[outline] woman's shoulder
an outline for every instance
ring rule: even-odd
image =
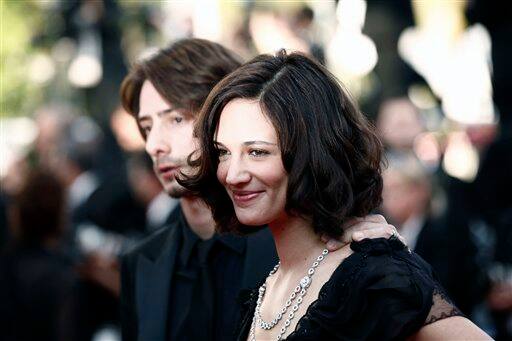
[[[360,273],[359,279],[370,279],[383,276],[389,279],[391,278],[397,281],[404,282],[416,281],[419,284],[431,284],[435,281],[431,266],[418,255],[410,250],[398,238],[392,237],[388,239],[382,238],[372,239],[368,239],[350,244],[355,254],[359,255],[360,267],[364,267],[365,271]]]
[[[341,263],[320,291],[318,299],[309,308],[307,313],[296,330],[298,336],[301,332],[319,333],[318,337],[331,334],[341,334],[348,339],[398,339],[405,338],[421,328],[425,322],[432,306],[432,300],[435,284],[430,267],[418,256],[411,252],[397,239],[368,239],[351,245],[353,253]]]
[[[399,239],[393,237],[388,239],[383,238],[369,239],[351,243],[350,247],[353,253],[342,261],[333,273],[330,279],[326,284],[326,287],[334,287],[333,293],[343,294],[343,292],[349,288],[360,290],[379,282],[384,281],[389,285],[406,286],[411,284],[423,286],[432,291],[435,283],[434,275],[430,266],[419,256],[407,248]]]

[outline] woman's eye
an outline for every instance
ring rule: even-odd
[[[228,154],[227,150],[223,149],[217,149],[217,154],[220,160],[220,158],[222,158]]]
[[[178,123],[182,122],[183,118],[179,116],[175,116],[177,117],[174,117],[174,121],[177,123]]]
[[[265,150],[255,149],[249,151],[249,155],[259,157],[264,156],[269,154],[269,152]]]

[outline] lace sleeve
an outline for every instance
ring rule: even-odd
[[[426,325],[433,323],[439,320],[454,316],[464,316],[461,311],[457,308],[447,295],[442,287],[436,284],[434,287],[432,301],[432,306],[426,319],[425,324]]]

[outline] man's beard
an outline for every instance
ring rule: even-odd
[[[178,199],[184,196],[186,196],[190,193],[187,189],[182,186],[177,182],[176,177],[180,177],[178,173],[175,178],[170,182],[165,182],[162,178],[161,181],[162,185],[166,193],[170,196]],[[154,161],[155,172],[158,172],[159,165],[166,164],[172,164],[176,166],[180,167],[180,171],[186,168],[187,162],[186,158],[181,159],[179,158],[175,158],[165,155]]]
[[[170,196],[174,198],[178,199],[184,196],[188,196],[190,193],[187,189],[180,185],[175,180],[173,184],[168,188],[165,188],[166,193]]]

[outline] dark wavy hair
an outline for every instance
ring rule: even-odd
[[[236,232],[243,233],[251,229],[241,224],[236,217],[232,201],[216,176],[218,164],[218,151],[214,141],[222,109],[233,99],[259,100],[262,111],[271,121],[276,130],[283,163],[289,177],[288,181],[286,209],[287,213],[310,218],[316,232],[338,237],[343,233],[342,224],[350,217],[367,215],[380,205],[382,188],[381,165],[382,145],[373,127],[358,109],[354,101],[330,72],[318,63],[299,53],[288,54],[283,50],[274,55],[261,55],[246,63],[217,84],[207,98],[194,131],[201,143],[200,150],[188,158],[197,171],[194,176],[184,177],[178,181],[204,200],[212,210],[219,232]]]

